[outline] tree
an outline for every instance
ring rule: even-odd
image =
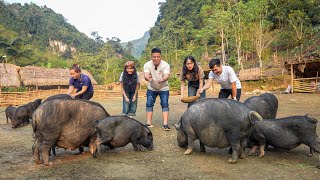
[[[207,17],[204,17],[205,24],[206,24],[204,28],[207,28],[207,30],[212,31],[218,36],[214,37],[217,38],[218,42],[220,42],[220,47],[222,59],[221,57],[221,63],[224,65],[226,61],[226,57],[225,50],[228,37],[229,36],[227,36],[230,25],[229,23],[231,19],[231,15],[224,3],[221,3],[217,2],[213,6],[207,5],[209,6],[205,6],[203,10],[207,12],[207,14],[206,12]]]
[[[231,17],[232,15],[231,21],[232,27],[230,33],[231,31],[231,36],[235,39],[235,43],[237,54],[237,62],[241,69],[243,69],[242,54],[242,44],[244,40],[244,35],[248,28],[246,25],[247,23],[248,18],[246,17],[247,13],[247,9],[246,4],[245,4],[241,1],[231,6]]]
[[[299,44],[300,46],[300,54],[302,54],[304,46],[306,39],[309,35],[311,32],[312,28],[310,23],[310,19],[307,17],[306,13],[299,10],[293,10],[288,16],[288,21],[290,25],[289,28],[290,31],[289,32],[293,40]]]
[[[272,24],[267,18],[269,14],[268,9],[268,0],[253,0],[247,3],[249,8],[248,13],[250,14],[251,18],[251,22],[248,24],[250,28],[250,32],[252,35],[252,41],[254,45],[257,55],[259,59],[259,66],[262,70],[263,65],[262,58],[263,52],[270,44],[275,38],[275,34],[270,31]]]

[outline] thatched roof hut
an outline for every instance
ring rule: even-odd
[[[18,87],[20,86],[20,82],[19,78],[18,69],[21,68],[17,66],[12,64],[0,63],[0,87]]]
[[[70,77],[69,69],[51,68],[45,68],[33,66],[25,66],[27,67],[22,67],[19,71],[22,83],[27,86],[31,85],[40,86],[45,86],[64,85],[69,85],[69,81]],[[82,73],[87,75],[91,78],[92,84],[97,84],[93,77],[88,71],[82,70]]]

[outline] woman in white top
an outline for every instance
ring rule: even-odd
[[[203,87],[198,90],[198,93],[202,93],[202,91],[207,89],[212,86],[213,80],[215,80],[221,85],[221,89],[219,93],[219,98],[228,98],[231,94],[231,98],[238,101],[240,100],[241,92],[241,85],[240,81],[237,77],[232,67],[228,66],[222,66],[219,59],[212,59],[209,63],[209,67],[211,70],[209,74],[209,78],[207,82]]]

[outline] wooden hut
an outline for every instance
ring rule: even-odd
[[[21,67],[16,66],[16,65],[4,63],[0,63],[0,93],[1,91],[1,87],[18,87],[20,86],[20,82],[19,78],[18,69]]]
[[[319,40],[315,43],[316,45],[317,46],[312,46],[310,47],[301,55],[294,58],[289,61],[285,62],[285,66],[288,70],[291,76],[291,93],[298,92],[320,92],[320,52],[319,48],[320,44],[320,40]]]
[[[45,86],[68,86],[70,77],[69,69],[53,68],[45,68],[33,66],[28,66],[20,68],[19,73],[19,74],[21,78],[21,82],[26,86],[34,86],[38,87]],[[87,75],[91,78],[92,84],[96,85],[97,83],[89,72],[85,70],[82,70],[82,73]]]

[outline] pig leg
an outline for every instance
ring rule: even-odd
[[[265,146],[267,145],[263,144],[261,145],[260,146],[260,153],[259,157],[264,157],[265,153]]]
[[[232,155],[230,159],[227,161],[232,164],[237,162],[238,154],[238,153],[240,150],[240,136],[239,138],[240,134],[239,136],[240,133],[236,131],[230,131],[226,133],[226,135],[228,139],[232,149]]]
[[[93,143],[90,143],[91,147],[90,148],[91,153],[93,157],[93,158],[97,158],[96,157],[101,155],[101,144],[104,142],[101,140],[102,139],[98,137],[95,141],[94,145]]]
[[[40,164],[40,159],[39,148],[39,144],[37,139],[36,139],[32,147],[33,156],[36,163],[36,164]]]
[[[41,155],[44,161],[45,165],[47,165],[48,167],[49,163],[49,151],[50,151],[52,146],[55,144],[47,141],[45,141],[40,147]]]
[[[96,158],[96,154],[97,150],[96,143],[95,143],[97,139],[97,135],[95,132],[90,138],[89,146],[89,150],[94,158]]]
[[[202,152],[206,152],[206,150],[204,145],[200,140],[200,151]]]
[[[256,151],[258,147],[257,145],[254,145],[251,149],[249,153],[250,156],[254,154]]]
[[[314,149],[310,148],[309,154],[308,157],[312,157],[314,155],[315,151]]]
[[[51,153],[52,152],[53,155],[56,156],[56,151],[55,150],[56,146],[55,145],[51,147],[51,148],[49,151],[49,157],[50,155],[51,157]],[[50,150],[52,151],[50,152]]]
[[[81,146],[79,148],[79,154],[85,153],[84,152],[84,148],[85,147]]]
[[[185,155],[189,155],[192,154],[194,145],[194,143],[196,139],[193,135],[189,135],[188,138],[188,147],[186,151],[184,153]]]
[[[257,143],[261,146],[259,146],[260,148],[260,153],[259,157],[264,157],[265,153],[266,140],[265,136],[261,133],[257,133],[255,138],[256,138]]]
[[[240,145],[240,151],[239,158],[241,159],[245,158],[245,153],[244,153],[247,142],[246,139],[242,139],[244,140],[241,140]]]

